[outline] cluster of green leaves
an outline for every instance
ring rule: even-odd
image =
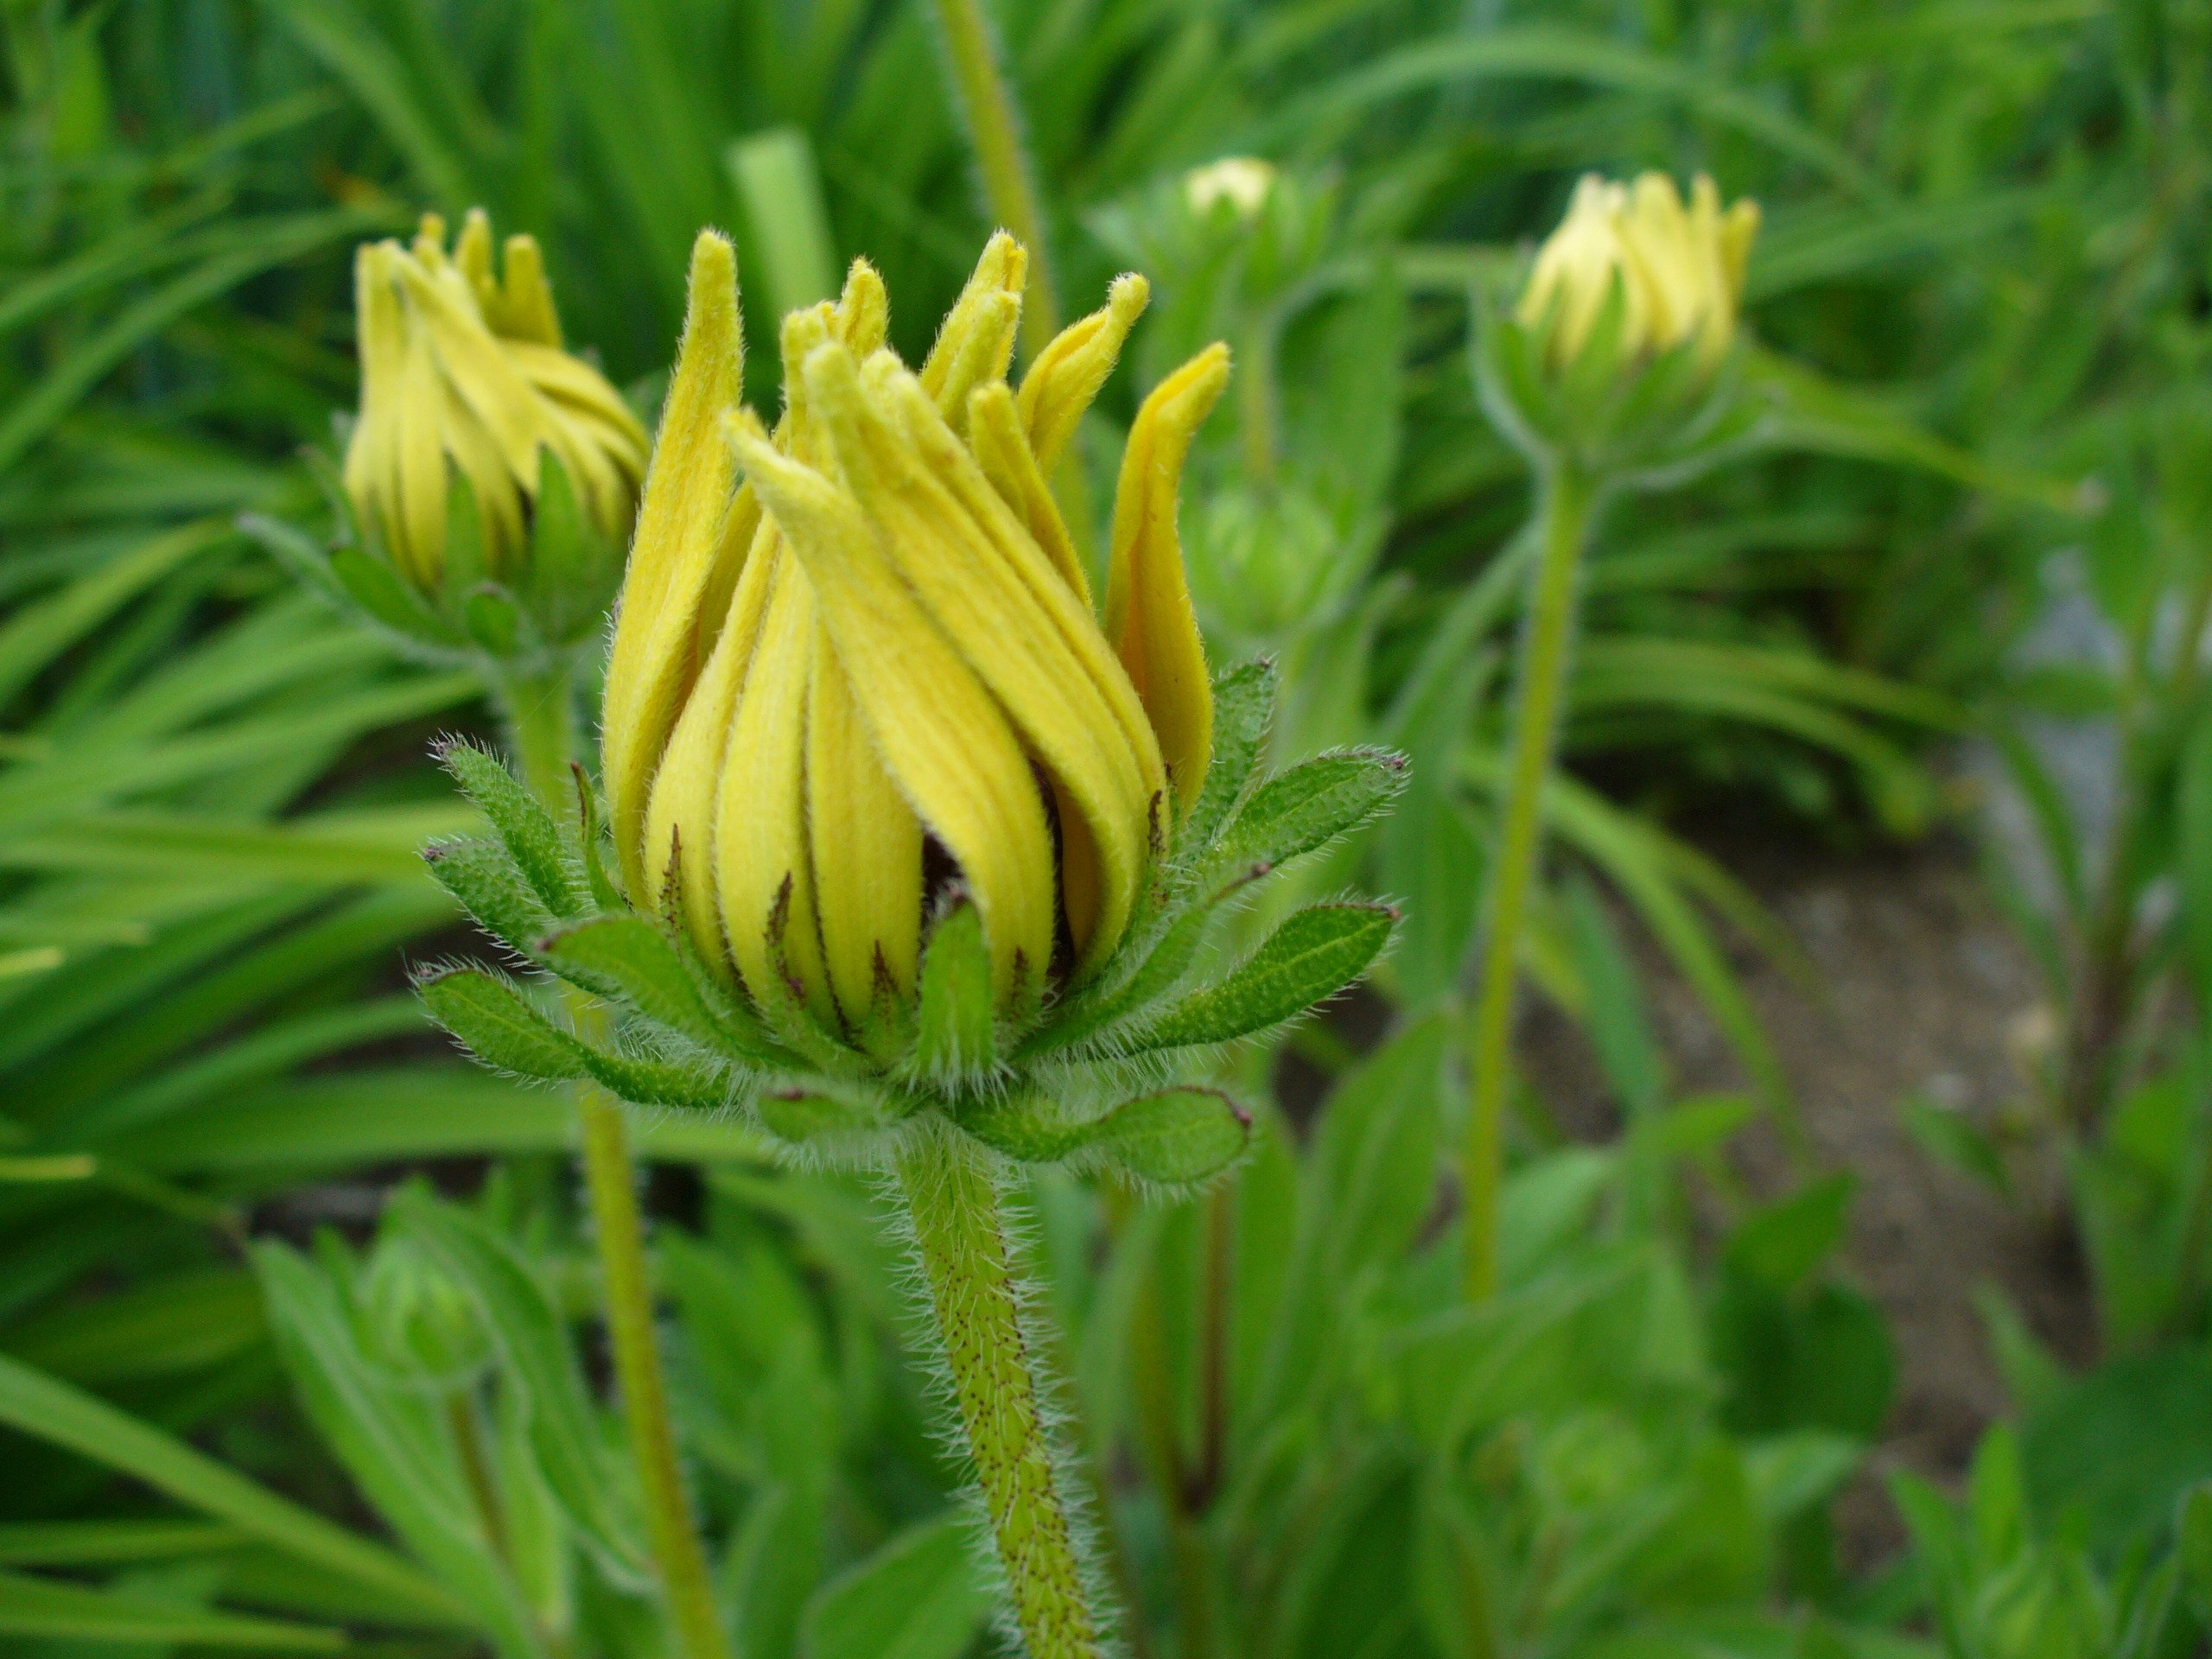
[[[1044,1174],[1028,1198],[1136,1603],[1185,1649],[1439,1654],[1891,1651],[1817,1560],[1822,1498],[1871,1431],[1885,1362],[1863,1305],[1821,1266],[1833,1191],[1749,1218],[1709,1274],[1660,1224],[1680,1201],[1653,1173],[1700,1160],[1749,1115],[1741,1103],[1673,1103],[1592,874],[1621,894],[1719,1016],[1758,1084],[1781,1091],[1713,929],[1763,919],[1711,860],[1643,810],[1777,804],[1802,822],[1910,829],[1936,802],[1916,759],[1991,706],[2097,719],[2161,676],[2014,670],[2006,653],[2047,607],[2046,553],[2082,542],[2082,475],[2101,480],[2086,586],[2126,641],[2187,589],[2204,366],[2206,16],[2201,0],[2137,0],[2113,10],[2003,0],[1535,7],[1440,0],[1057,0],[996,10],[1070,296],[1137,263],[1160,302],[1134,353],[1141,385],[1217,334],[1236,350],[1238,384],[1194,467],[1192,582],[1211,632],[1285,675],[1277,751],[1403,749],[1412,784],[1390,823],[1290,871],[1239,919],[1254,942],[1363,868],[1407,902],[1382,988],[1417,1012],[1448,996],[1465,963],[1494,785],[1526,480],[1481,414],[1465,352],[1474,282],[1548,227],[1573,172],[1706,167],[1766,210],[1744,365],[1787,432],[1778,449],[1645,500],[1607,530],[1549,810],[1569,878],[1541,895],[1528,969],[1584,1020],[1630,1127],[1605,1151],[1525,1160],[1506,1217],[1508,1294],[1481,1315],[1452,1306],[1433,1138],[1453,1107],[1449,1017],[1413,1025],[1344,1081],[1306,1135],[1240,1079],[1256,1147],[1198,1211],[1108,1217],[1083,1185]],[[771,0],[287,0],[0,8],[10,164],[0,171],[0,1638],[80,1651],[324,1649],[373,1630],[417,1651],[460,1651],[574,1596],[578,1629],[610,1654],[647,1640],[592,1527],[626,1514],[619,1475],[519,1480],[499,1523],[545,1547],[518,1567],[481,1539],[442,1545],[409,1509],[461,1490],[372,1321],[358,1224],[395,1162],[508,1160],[466,1217],[540,1279],[561,1329],[591,1359],[576,1217],[549,1155],[570,1146],[570,1109],[410,1037],[402,950],[453,924],[410,849],[470,827],[422,763],[429,722],[469,719],[474,679],[393,659],[301,596],[232,527],[313,518],[290,457],[353,398],[346,250],[425,207],[489,209],[544,240],[571,334],[646,406],[675,335],[684,248],[702,222],[741,239],[756,377],[782,309],[827,296],[842,256],[866,252],[903,298],[897,337],[916,348],[988,229],[940,80],[928,6]],[[931,1447],[866,1191],[846,1177],[771,1170],[755,1129],[671,1111],[639,1126],[646,1157],[702,1167],[701,1212],[663,1220],[686,1444],[747,1652],[953,1656],[976,1642],[986,1609]],[[2197,1397],[2209,1202],[2196,1060],[2139,1044],[2074,1165],[2122,1370],[2015,1366],[2039,1513],[2086,1491],[2103,1519],[2087,1541],[2036,1544],[2100,1606],[2143,1605],[2131,1537],[2157,1535],[2190,1454],[2102,1489],[2057,1452]],[[2138,906],[2167,885],[2203,781],[2194,704],[2154,700],[2139,835],[2102,914],[2198,916]],[[1916,1520],[1940,1640],[1993,1649],[1966,1605],[2020,1553],[1974,1554]],[[1224,153],[1271,157],[1282,183],[1256,220],[1193,210],[1182,173]],[[2158,1031],[2195,924],[2129,937],[2119,963]],[[504,1357],[471,1384],[495,1455],[528,1389]],[[2098,897],[2077,825],[2046,814],[2069,901]],[[2099,906],[2061,912],[2048,958],[2066,988]],[[310,1404],[365,1378],[378,1408],[325,1422]],[[240,1238],[354,1228],[304,1257]],[[332,1523],[377,1511],[400,1554]],[[364,1452],[375,1422],[415,1422],[397,1450]],[[498,616],[441,617],[486,651]]]

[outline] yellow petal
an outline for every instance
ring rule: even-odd
[[[891,560],[876,531],[849,496],[814,469],[779,454],[748,410],[730,423],[731,442],[747,474],[821,595],[823,616],[887,770],[918,817],[957,861],[982,913],[1001,1003],[1025,998],[1049,964],[1054,931],[1054,884],[1052,848],[1042,803],[1021,743],[976,671],[939,630]]]
[[[716,815],[731,726],[755,652],[779,563],[789,569],[776,529],[754,517],[759,531],[711,652],[674,726],[652,780],[643,836],[642,866],[652,887],[632,895],[640,905],[658,912],[665,901],[664,884],[673,872],[683,922],[702,958],[734,980],[735,975],[715,893]]]
[[[1211,759],[1212,701],[1203,642],[1189,595],[1176,523],[1180,474],[1194,433],[1218,399],[1230,373],[1230,353],[1217,342],[1175,372],[1144,400],[1125,448],[1114,512],[1105,629],[1141,701],[1185,811],[1195,802]]]
[[[921,825],[885,770],[826,629],[817,628],[810,692],[806,763],[807,815],[823,952],[831,988],[848,1024],[857,1027],[867,1019],[881,981],[896,995],[911,995],[914,988],[923,899],[923,834]]]
[[[563,346],[563,333],[538,245],[533,237],[519,233],[508,236],[504,246],[502,282],[493,327],[503,336],[558,349]]]
[[[396,562],[425,590],[435,590],[442,578],[448,476],[442,442],[444,391],[428,330],[411,325],[406,330],[394,429],[395,514],[384,526]]]
[[[844,288],[836,307],[836,331],[853,352],[863,357],[882,346],[888,327],[888,297],[883,279],[866,258],[855,258],[849,268]]]
[[[431,273],[416,263],[403,263],[398,269],[412,314],[435,346],[439,367],[452,391],[467,404],[491,435],[503,460],[518,480],[534,484],[541,428],[537,395],[476,312],[465,281],[456,270]]]
[[[773,1003],[781,987],[795,987],[819,1017],[834,1022],[836,1015],[823,968],[805,810],[805,767],[809,696],[817,609],[810,585],[795,560],[779,559],[766,613],[728,735],[715,814],[714,868],[722,927],[742,979],[756,1001]]]
[[[706,231],[694,245],[684,333],[646,480],[616,620],[602,704],[602,761],[613,836],[625,880],[634,898],[650,892],[640,840],[651,781],[670,730],[696,673],[700,602],[715,582],[716,559],[731,556],[722,530],[731,506],[734,470],[720,422],[741,395],[742,343],[734,252],[727,238]]]
[[[1050,488],[1024,432],[1011,391],[1003,381],[992,381],[976,388],[970,397],[966,433],[976,461],[997,493],[1030,532],[1085,610],[1092,605],[1088,578]]]
[[[1148,864],[1154,801],[1163,779],[1145,746],[1131,741],[1144,727],[1133,697],[1119,710],[1114,695],[1122,680],[1094,623],[942,419],[920,383],[887,352],[872,358],[863,377],[848,353],[834,344],[816,349],[803,366],[807,385],[847,486],[873,522],[888,560],[946,639],[971,665],[1041,761],[1076,800],[1099,846],[1102,890],[1096,948],[1117,944]]]
[[[920,385],[949,423],[964,424],[969,391],[983,382],[1004,378],[1014,348],[1027,263],[1027,250],[1002,230],[992,237],[957,302],[948,315],[920,373]]]
[[[1148,302],[1149,286],[1143,276],[1129,272],[1116,278],[1109,287],[1107,306],[1064,329],[1038,355],[1023,378],[1019,397],[1020,416],[1039,469],[1048,475],[1056,465],[1084,414],[1115,368],[1126,337]]]
[[[399,529],[392,453],[403,393],[406,337],[402,302],[394,285],[389,261],[398,253],[396,243],[365,244],[357,251],[355,264],[358,351],[361,366],[362,389],[359,417],[348,445],[343,475],[347,490],[361,518],[376,519],[379,533],[390,543]]]
[[[480,311],[488,315],[499,302],[499,289],[493,270],[493,241],[488,215],[481,207],[468,209],[453,253],[453,263],[468,283]]]

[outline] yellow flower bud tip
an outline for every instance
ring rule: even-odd
[[[1620,307],[1619,349],[1624,362],[1690,344],[1708,367],[1725,354],[1733,338],[1751,246],[1759,219],[1756,204],[1742,200],[1723,212],[1717,187],[1704,175],[1694,180],[1688,205],[1672,178],[1649,171],[1628,187],[1589,175],[1579,181],[1567,213],[1541,250],[1516,312],[1523,326],[1546,330],[1546,360],[1555,371],[1578,358],[1617,292]]]
[[[619,864],[634,903],[649,893],[643,840],[650,787],[671,730],[700,671],[696,650],[700,606],[717,583],[717,562],[724,551],[721,530],[734,493],[734,471],[721,423],[741,395],[743,346],[734,249],[727,238],[709,229],[700,233],[692,250],[683,329],[648,470],[615,621],[602,702],[602,766]],[[693,836],[702,849],[710,838]]]
[[[874,269],[856,264],[839,302],[790,314],[781,326],[787,412],[772,435],[735,397],[734,366],[708,407],[733,474],[714,474],[689,423],[707,317],[699,284],[654,459],[609,676],[604,737],[609,794],[626,871],[682,863],[683,926],[724,975],[764,1004],[801,1004],[871,1053],[887,1028],[882,1007],[915,995],[924,923],[953,882],[975,903],[1001,1012],[1033,1008],[1047,973],[1089,974],[1122,942],[1166,832],[1171,782],[1153,709],[1095,616],[1033,441],[1033,412],[1062,441],[1107,373],[1147,293],[1141,278],[1117,281],[1104,308],[1041,352],[1020,404],[1004,378],[1026,261],[1018,243],[995,237],[920,374],[880,346],[887,306]],[[1217,348],[1156,393],[1132,441],[1142,540],[1126,551],[1134,599],[1122,607],[1177,742],[1175,786],[1197,786],[1211,721],[1202,646],[1180,586],[1173,505],[1183,453],[1228,367]],[[647,612],[680,610],[691,589],[638,569],[709,566],[718,527],[703,511],[663,538],[663,477],[704,501],[755,502],[759,526],[702,664],[694,620],[658,628]],[[717,276],[714,291],[734,319],[733,279]]]
[[[399,571],[424,591],[437,592],[445,575],[448,499],[454,481],[466,485],[482,533],[484,567],[494,576],[507,575],[528,552],[531,516],[549,453],[563,468],[587,518],[613,542],[627,535],[645,462],[645,433],[619,394],[596,370],[558,349],[559,325],[534,241],[510,239],[504,281],[494,276],[489,219],[473,209],[449,257],[442,218],[426,213],[410,247],[391,240],[362,247],[355,263],[362,404],[347,452],[344,476],[359,515],[373,527]]]
[[[1038,355],[1023,378],[1017,407],[1039,467],[1048,474],[1056,466],[1084,414],[1113,371],[1129,332],[1148,303],[1150,285],[1142,276],[1126,272],[1109,284],[1107,306],[1061,331]]]
[[[1239,219],[1249,223],[1262,211],[1278,176],[1276,168],[1268,162],[1251,156],[1231,156],[1191,170],[1184,179],[1185,196],[1192,212],[1204,216],[1225,201]]]

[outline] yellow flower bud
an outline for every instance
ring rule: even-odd
[[[1182,575],[1174,509],[1183,455],[1228,372],[1217,346],[1169,379],[1140,412],[1122,470],[1104,628],[1046,476],[1109,372],[1147,295],[1141,278],[1121,278],[1104,308],[1052,341],[1015,389],[1007,380],[1027,260],[1011,237],[993,238],[918,374],[884,347],[883,287],[859,261],[840,300],[790,315],[782,327],[786,410],[772,435],[743,408],[734,262],[727,241],[707,232],[695,247],[685,334],[656,444],[617,622],[603,715],[604,771],[619,857],[633,903],[673,910],[702,955],[761,1002],[796,995],[823,1020],[857,1033],[884,1005],[912,996],[924,925],[941,891],[957,880],[979,911],[1002,1005],[1032,1001],[1053,972],[1084,972],[1124,938],[1148,873],[1208,765],[1211,691]]]
[[[1230,203],[1238,219],[1249,221],[1258,215],[1275,182],[1278,169],[1269,162],[1250,156],[1231,156],[1192,169],[1184,177],[1184,192],[1192,212],[1205,216],[1221,202]]]
[[[450,255],[442,219],[427,214],[410,248],[391,240],[361,246],[355,260],[362,403],[344,463],[344,482],[361,519],[374,525],[397,569],[424,592],[435,592],[443,580],[449,488],[456,477],[468,486],[482,524],[489,574],[511,573],[525,555],[543,451],[558,459],[588,518],[613,542],[627,535],[645,467],[645,433],[620,396],[598,371],[566,352],[537,243],[526,235],[508,238],[501,271],[495,276],[489,220],[473,209]]]
[[[1547,359],[1554,370],[1578,358],[1617,288],[1622,309],[1619,348],[1624,362],[1689,343],[1707,366],[1718,362],[1733,339],[1751,247],[1760,219],[1757,204],[1743,199],[1723,212],[1717,188],[1709,176],[1698,175],[1687,206],[1669,176],[1649,171],[1628,186],[1587,175],[1579,182],[1567,214],[1541,250],[1516,314],[1530,328],[1549,322]]]

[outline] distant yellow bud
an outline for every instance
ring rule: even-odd
[[[1192,169],[1184,176],[1185,196],[1193,213],[1209,214],[1218,203],[1229,202],[1240,219],[1254,219],[1264,206],[1277,178],[1277,168],[1268,161],[1249,156],[1231,156]]]
[[[1619,345],[1624,361],[1689,344],[1708,366],[1723,356],[1733,339],[1751,247],[1760,219],[1757,204],[1743,199],[1724,211],[1712,179],[1699,175],[1686,206],[1672,178],[1648,171],[1629,186],[1587,175],[1580,181],[1566,218],[1542,246],[1516,312],[1522,325],[1533,327],[1550,321],[1547,360],[1556,369],[1579,356],[1618,286],[1622,310]]]
[[[882,284],[859,262],[841,300],[790,315],[782,327],[786,414],[772,434],[741,406],[735,267],[727,242],[709,233],[695,249],[685,335],[652,465],[616,628],[603,716],[605,774],[618,852],[633,903],[652,911],[671,904],[702,955],[761,1002],[791,995],[849,1034],[914,991],[921,934],[944,885],[957,881],[980,912],[1001,1004],[1033,1001],[1050,974],[1096,965],[1124,937],[1150,868],[1206,767],[1212,703],[1176,543],[1175,496],[1185,448],[1227,372],[1218,346],[1169,379],[1138,417],[1117,502],[1109,630],[1101,626],[1046,474],[1104,379],[1146,295],[1141,279],[1122,278],[1106,307],[1046,347],[1018,391],[1007,382],[1027,259],[1010,237],[995,237],[918,373],[885,348]]]
[[[455,477],[467,483],[482,523],[489,574],[510,574],[527,552],[530,514],[541,479],[541,451],[558,458],[588,519],[612,542],[627,535],[645,467],[645,433],[620,396],[599,372],[563,349],[560,327],[537,243],[526,235],[509,238],[496,276],[488,219],[474,209],[449,255],[442,220],[429,214],[410,248],[391,240],[361,246],[355,260],[362,403],[343,467],[346,489],[362,518],[373,524],[399,571],[424,592],[435,592],[444,577],[448,491]]]

